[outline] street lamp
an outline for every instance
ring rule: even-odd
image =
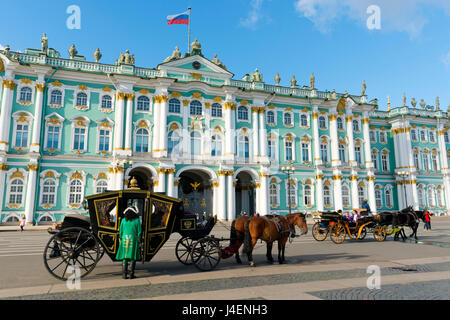
[[[282,167],[281,169],[283,173],[287,174],[288,178],[288,198],[289,214],[291,214],[291,183],[290,178],[291,174],[294,174],[296,168],[288,166],[286,167]]]
[[[405,171],[398,171],[397,173],[400,178],[401,176],[403,186],[405,199],[405,204],[407,208],[408,206],[407,196],[406,189],[406,185],[407,177],[409,176],[409,172]]]

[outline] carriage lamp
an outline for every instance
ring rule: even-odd
[[[402,183],[404,191],[404,195],[405,203],[406,207],[408,207],[407,194],[406,189],[406,185],[407,177],[409,176],[409,172],[405,171],[398,171],[397,173],[400,178],[401,176],[402,182]]]
[[[291,180],[290,178],[291,174],[294,174],[296,168],[288,166],[287,167],[283,167],[281,168],[282,172],[288,175],[288,200],[289,214],[291,214]]]

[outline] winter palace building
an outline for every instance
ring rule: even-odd
[[[409,205],[419,208],[430,208],[434,214],[449,214],[450,196],[448,116],[440,107],[438,97],[434,106],[412,100],[409,107],[404,96],[403,106],[379,110],[377,100],[367,101],[365,82],[360,95],[318,90],[312,74],[308,85],[299,86],[293,76],[288,86],[280,86],[280,76],[275,76],[275,85],[267,84],[258,70],[238,80],[216,56],[210,60],[203,56],[200,43],[196,40],[190,53],[182,55],[178,49],[154,69],[136,67],[134,55],[122,52],[115,64],[102,64],[99,49],[94,52],[95,62],[88,62],[72,45],[68,58],[62,58],[57,50],[48,47],[46,35],[41,38],[41,49],[27,49],[24,53],[11,51],[9,46],[0,51],[0,79],[2,86],[0,97],[0,223],[12,223],[25,214],[28,223],[59,221],[68,213],[84,213],[82,202],[86,195],[127,188],[129,179],[135,176],[141,188],[183,199],[186,211],[216,214],[219,220],[231,220],[243,212],[266,214],[286,214],[289,210],[307,212],[359,208],[365,198],[374,212],[399,210]]]

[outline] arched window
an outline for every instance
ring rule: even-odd
[[[320,145],[320,153],[321,161],[324,163],[328,162],[328,143],[324,141],[322,141]]]
[[[99,148],[98,146],[99,152],[108,152],[110,151],[111,143],[110,144],[111,136],[111,130],[109,129],[101,129],[98,131],[99,137]]]
[[[23,200],[24,187],[24,183],[22,179],[15,179],[11,181],[10,185],[9,200],[9,204],[16,205],[21,205]]]
[[[323,198],[324,204],[326,207],[330,207],[332,205],[331,196],[331,190],[329,186],[324,186],[323,189]]]
[[[358,120],[353,120],[352,125],[353,123],[353,131],[358,131],[356,132],[360,131],[359,122]]]
[[[292,117],[291,113],[287,112],[285,113],[284,114],[284,123],[285,125],[290,126],[292,123]]]
[[[376,206],[378,209],[382,207],[382,193],[380,189],[378,188],[376,188],[375,193],[375,198]]]
[[[393,198],[392,189],[390,188],[386,188],[385,191],[385,203],[387,208],[392,208],[393,206]]]
[[[288,161],[292,161],[293,159],[293,143],[292,138],[285,140],[285,160]]]
[[[248,109],[244,106],[240,106],[238,109],[238,120],[243,120],[247,121],[248,119]]]
[[[423,168],[425,171],[429,171],[430,168],[429,163],[429,159],[428,150],[424,150],[423,152],[422,150],[422,156]]]
[[[42,199],[41,201],[42,205],[55,204],[56,202],[56,183],[54,179],[46,179],[43,184],[42,193]]]
[[[366,197],[365,194],[365,190],[364,186],[360,185],[359,187],[358,185],[358,198],[360,206],[361,206]]]
[[[370,138],[370,142],[375,143],[376,141],[376,132],[372,130],[370,130],[369,133]]]
[[[27,147],[28,145],[29,125],[25,123],[17,123],[16,128],[16,132],[15,147],[22,148]]]
[[[202,114],[202,104],[197,100],[193,100],[190,104],[190,115],[193,116],[201,116]]]
[[[428,187],[427,192],[427,196],[428,206],[430,207],[434,207],[436,206],[435,191],[433,187]]]
[[[343,130],[344,128],[343,121],[341,117],[338,117],[336,121],[337,121],[337,129],[339,130]]]
[[[338,147],[339,155],[339,159],[342,163],[346,163],[346,148],[345,144],[341,143],[341,145],[340,143]]]
[[[197,131],[192,131],[190,135],[191,139],[191,155],[200,155],[201,153],[201,134]]]
[[[303,141],[302,142],[301,146],[302,154],[302,161],[305,163],[310,161],[309,150],[309,142]]]
[[[240,135],[238,139],[238,154],[239,158],[246,160],[249,158],[249,140],[248,136],[242,135]]]
[[[348,186],[346,185],[342,185],[342,189],[341,187],[342,193],[342,203],[344,207],[349,207],[350,205],[350,191]]]
[[[360,165],[362,164],[362,160],[361,147],[360,145],[355,145],[355,158],[356,162]]]
[[[222,106],[218,103],[213,103],[211,107],[211,113],[212,117],[222,117]]]
[[[102,109],[106,109],[111,110],[112,108],[112,97],[108,95],[104,95],[103,97],[102,95],[101,107]]]
[[[319,128],[321,129],[325,129],[327,128],[326,121],[325,117],[324,116],[320,116],[318,120],[319,120]]]
[[[304,188],[304,205],[307,206],[312,206],[312,187],[309,185],[305,185]]]
[[[107,191],[107,181],[105,180],[99,180],[96,185],[96,194],[99,194],[103,193]]]
[[[216,134],[212,136],[211,155],[212,156],[221,156],[222,154],[222,139],[220,135],[218,134]]]
[[[273,111],[268,111],[267,114],[267,123],[270,124],[274,124],[275,122],[275,115]]]
[[[137,100],[137,111],[149,111],[150,109],[150,99],[146,96],[140,96]]]
[[[373,149],[375,150],[372,150],[371,154],[371,158],[374,168],[374,169],[378,170],[378,154],[377,150]]]
[[[272,207],[274,207],[278,206],[279,201],[278,200],[278,185],[275,183],[271,183],[269,187],[270,205]]]
[[[433,150],[431,157],[432,170],[435,172],[439,171],[438,170],[438,162],[437,151],[435,150]]]
[[[418,196],[419,206],[423,208],[426,205],[425,201],[425,197],[423,185],[419,185],[417,190]]]
[[[75,179],[70,182],[69,191],[69,205],[80,204],[81,204],[83,195],[82,188],[82,184],[81,180],[77,179]]]
[[[50,104],[53,105],[62,105],[62,92],[60,90],[56,89],[52,91],[50,100]]]
[[[386,136],[386,132],[382,131],[380,131],[379,135],[380,143],[384,144],[384,143],[388,142],[385,140],[387,140]]]
[[[180,138],[178,130],[172,130],[174,131],[170,131],[168,135],[168,154],[171,155],[174,153],[177,154],[179,153],[178,147],[180,142]]]
[[[23,87],[20,91],[20,101],[25,102],[32,102],[32,89],[28,87]]]
[[[381,161],[382,167],[382,171],[386,172],[390,169],[389,168],[388,153],[386,152],[382,152],[381,155]]]
[[[136,152],[148,152],[149,150],[149,132],[148,130],[144,128],[141,128],[137,130],[136,135]]]
[[[297,186],[295,182],[295,180],[291,179],[287,184],[287,189],[288,207],[290,204],[291,208],[298,206],[297,205]]]
[[[440,207],[444,207],[443,196],[443,191],[442,187],[440,187],[436,190],[437,204]]]
[[[275,138],[271,137],[269,138],[268,139],[268,156],[270,160],[275,160],[276,158],[276,142]]]
[[[87,94],[83,92],[79,92],[76,97],[76,106],[87,106],[87,98],[88,98]]]
[[[302,127],[304,127],[308,126],[308,122],[307,117],[305,114],[302,114],[300,117],[300,123]]]
[[[181,105],[179,100],[177,99],[170,99],[169,102],[169,112],[172,113],[180,113],[181,109]]]

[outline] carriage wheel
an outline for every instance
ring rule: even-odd
[[[98,242],[92,233],[84,228],[73,227],[62,230],[51,237],[44,250],[43,256],[45,268],[55,277],[61,280],[66,280],[70,277],[83,277],[90,273],[95,267],[97,263],[103,255]]]
[[[362,240],[366,237],[367,234],[367,230],[366,227],[363,227],[362,231],[361,229],[360,237],[357,239]]]
[[[187,265],[191,265],[192,263],[191,255],[192,248],[194,241],[192,238],[187,237],[183,237],[177,242],[175,250],[176,256],[177,258],[182,264]]]
[[[334,224],[330,231],[330,237],[333,242],[337,244],[340,244],[344,242],[346,234],[344,225],[337,223],[338,224]]]
[[[192,262],[199,270],[204,271],[208,271],[212,270],[217,266],[220,261],[221,257],[221,252],[218,241],[217,241],[207,237],[201,239],[194,243],[192,249],[191,254]]]
[[[329,230],[330,229],[326,227],[322,227],[319,222],[317,222],[313,225],[312,230],[312,234],[315,240],[318,241],[324,241],[326,238],[328,234]]]
[[[386,232],[385,228],[381,226],[376,226],[374,230],[373,235],[376,241],[381,242],[383,242],[386,238]]]

